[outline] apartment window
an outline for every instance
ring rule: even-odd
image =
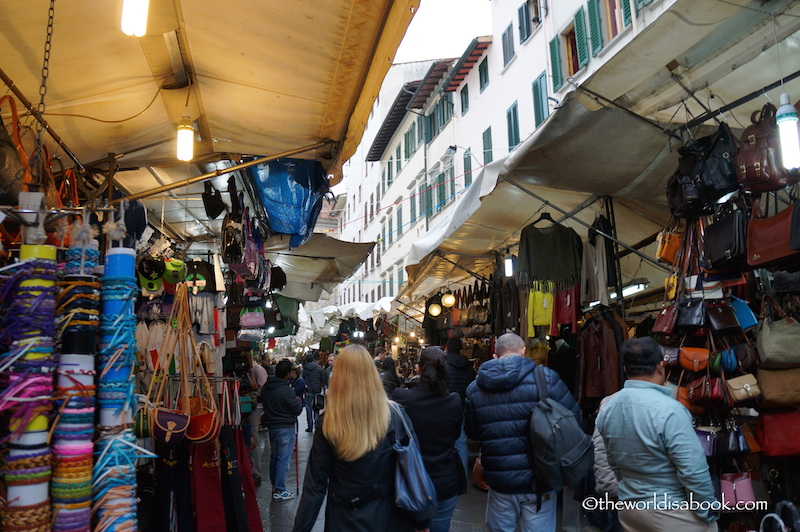
[[[385,225],[383,225],[381,231],[381,253],[385,253],[387,245],[386,233],[386,229]]]
[[[375,290],[373,289],[370,294],[370,298],[373,303],[376,301],[375,296]]]
[[[397,235],[398,241],[403,234],[403,226],[402,203],[397,205],[397,211],[396,215],[397,221]]]
[[[363,225],[364,228],[368,227],[367,226],[369,212],[368,214],[368,205],[366,202],[364,205]]]
[[[380,245],[376,245],[374,249],[375,249],[376,257],[376,267],[379,267],[381,262],[381,249]]]
[[[480,91],[483,92],[489,83],[488,57],[485,57],[479,65],[479,81]]]
[[[535,126],[538,127],[547,117],[549,113],[549,107],[547,99],[546,73],[542,73],[533,83],[533,98],[534,110]]]
[[[553,92],[557,92],[563,84],[561,64],[560,43],[560,38],[558,35],[549,42],[549,51],[551,66]]]
[[[437,174],[436,185],[436,211],[438,212],[444,205],[446,197],[445,178],[444,172]]]
[[[398,145],[396,149],[395,157],[396,163],[396,171],[397,175],[399,175],[401,171],[402,167],[402,146]]]
[[[382,287],[380,284],[377,288],[377,295],[378,299],[381,299],[382,297]]]
[[[532,33],[532,20],[530,6],[529,2],[526,0],[518,9],[518,18],[520,38],[520,43],[524,42],[529,38]]]
[[[417,148],[417,124],[415,121],[411,126],[409,138],[409,142],[411,146],[409,149],[411,154],[415,152]]]
[[[388,221],[388,228],[387,233],[388,241],[387,246],[391,246],[393,244],[394,238],[393,218],[390,217]]]
[[[464,173],[464,177],[465,187],[469,187],[472,182],[472,157],[471,150],[467,149],[464,153],[463,158]]]
[[[592,56],[595,58],[603,47],[603,37],[600,10],[599,4],[600,0],[588,0],[587,9],[588,21]]]
[[[390,157],[388,164],[387,171],[387,189],[390,188],[393,182],[394,176],[394,169],[393,158]]]
[[[410,211],[410,219],[412,223],[417,219],[417,198],[414,196],[412,188],[410,199],[409,197]]]
[[[519,120],[518,115],[518,105],[516,101],[507,111],[507,122],[508,144],[509,151],[512,151],[520,142]]]
[[[427,128],[426,135],[426,141],[430,142],[443,128],[452,116],[453,106],[451,92],[444,93],[432,110],[430,115],[426,117],[426,124]]]
[[[369,216],[370,222],[374,217],[375,213],[374,194],[370,194],[370,211]]]
[[[514,58],[515,54],[514,42],[513,29],[513,24],[509,24],[502,36],[502,42],[503,56],[504,66],[509,64],[510,61]]]
[[[540,4],[543,4],[542,0],[530,0],[530,10],[532,17],[532,22],[534,27],[538,27],[541,22],[543,15]]]
[[[565,57],[568,77],[573,75],[589,63],[589,48],[587,37],[586,25],[584,8],[580,7],[574,18],[573,23],[562,36],[563,36],[566,49]],[[559,41],[558,36],[551,41],[550,56],[553,64],[554,90],[555,92],[556,63],[560,71],[561,66]]]
[[[389,295],[390,297],[394,297],[394,275],[392,272],[389,276]]]
[[[404,276],[402,267],[398,267],[398,272],[397,274],[398,276],[397,282],[398,294],[404,282]]]
[[[469,96],[468,85],[466,85],[460,90],[461,114],[463,117],[469,109]]]
[[[483,132],[482,137],[483,142],[484,164],[490,164],[493,160],[492,137],[491,126]]]
[[[455,169],[452,160],[446,172],[446,178],[449,184],[449,194],[448,201],[454,200],[455,194]]]
[[[425,139],[424,117],[422,116],[418,116],[416,121],[417,133],[417,144],[420,145],[424,144]]]
[[[371,253],[370,254],[370,271],[373,271],[375,267],[375,253],[373,252]]]
[[[381,184],[381,196],[385,195],[386,189],[386,170],[385,167],[382,171]]]

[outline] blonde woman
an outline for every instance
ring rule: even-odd
[[[392,447],[395,440],[396,412],[405,414],[401,407],[396,411],[390,406],[373,361],[366,349],[358,345],[350,345],[339,351],[336,362],[336,379],[331,379],[325,413],[320,419],[321,430],[316,430],[303,485],[303,490],[294,525],[294,532],[311,532],[326,494],[328,498],[325,514],[325,531],[368,532],[390,530],[427,530],[427,523],[412,523],[394,506],[394,485],[395,457]],[[406,424],[412,425],[406,416]]]

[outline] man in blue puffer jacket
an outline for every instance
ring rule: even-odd
[[[466,394],[466,434],[472,439],[480,441],[483,476],[490,489],[487,501],[486,524],[491,532],[515,532],[519,523],[521,531],[556,531],[556,491],[549,491],[542,494],[541,506],[538,510],[534,470],[528,452],[528,423],[531,412],[539,397],[533,370],[537,363],[525,357],[525,343],[517,334],[507,333],[496,339],[494,359],[482,364],[475,381],[468,387]],[[580,419],[580,409],[565,385],[554,371],[544,368],[550,396],[569,409]]]

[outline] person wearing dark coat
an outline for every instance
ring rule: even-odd
[[[481,364],[476,380],[467,388],[465,408],[465,431],[470,438],[480,441],[484,480],[490,486],[487,501],[487,526],[491,531],[514,530],[519,524],[523,530],[556,530],[556,492],[551,490],[537,495],[535,476],[528,450],[528,425],[530,414],[539,397],[534,374],[535,362],[525,357],[525,342],[515,333],[507,333],[496,339],[494,359]],[[545,367],[544,372],[550,397],[571,411],[577,420],[581,419],[580,408],[557,373]]]
[[[466,394],[466,388],[475,380],[475,373],[473,369],[472,364],[467,357],[461,355],[461,340],[457,338],[453,338],[448,340],[446,345],[447,351],[446,359],[447,363],[447,390],[458,393],[463,404]],[[462,424],[460,435],[456,443],[456,449],[466,475],[469,472],[468,463],[467,437],[463,424]]]
[[[449,393],[445,385],[446,373],[446,355],[439,347],[428,347],[422,351],[417,369],[420,375],[420,383],[411,389],[396,388],[391,398],[403,406],[412,422],[419,441],[425,467],[436,488],[437,501],[437,515],[432,518],[430,524],[430,532],[448,532],[458,494],[466,491],[466,473],[458,471],[462,466],[455,449],[455,443],[462,429],[463,411],[461,400],[457,393]]]
[[[303,377],[306,383],[307,389],[304,402],[306,410],[307,424],[306,432],[312,432],[318,421],[320,411],[315,408],[316,396],[321,393],[325,380],[325,376],[323,371],[316,361],[318,354],[308,354],[305,358],[305,363],[303,366]]]
[[[397,374],[395,361],[392,357],[388,356],[381,362],[382,370],[380,376],[383,386],[386,392],[387,397],[391,397],[394,390],[403,385],[402,381]]]
[[[396,507],[394,482],[396,461],[393,445],[395,441],[395,428],[403,431],[399,415],[404,417],[413,438],[417,439],[410,421],[401,406],[391,407],[369,353],[363,346],[352,344],[340,350],[336,365],[336,378],[331,380],[325,413],[320,417],[320,428],[315,433],[303,484],[302,494],[295,518],[293,532],[309,532],[313,529],[319,512],[326,497],[325,531],[360,532],[426,530],[429,523],[413,523]]]
[[[283,359],[276,365],[276,377],[268,379],[266,384],[262,388],[261,401],[264,407],[264,415],[269,433],[270,447],[270,477],[273,491],[272,496],[274,500],[286,500],[294,498],[294,494],[286,490],[285,481],[289,462],[294,445],[296,417],[302,412],[302,405],[287,381],[291,378],[292,364],[288,359]]]

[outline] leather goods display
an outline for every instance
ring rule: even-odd
[[[730,505],[752,503],[756,501],[753,489],[752,480],[749,472],[738,472],[736,473],[725,473],[720,475],[720,486],[723,499]]]
[[[718,334],[732,334],[740,331],[739,324],[733,311],[726,301],[722,300],[712,302],[706,301],[706,313],[711,329]]]
[[[663,354],[668,367],[675,367],[679,366],[678,358],[679,348],[675,347],[671,347],[662,345],[658,345]]]
[[[693,179],[692,175],[697,159],[691,154],[684,155],[683,148],[679,148],[679,152],[682,156],[679,160],[678,168],[668,180],[666,190],[667,202],[673,216],[684,218],[696,218],[708,215],[713,211],[713,204],[706,199],[702,197],[701,190],[697,183]]]
[[[789,207],[770,217],[762,217],[760,210],[760,199],[755,199],[753,206],[753,210],[748,229],[748,236],[747,247],[748,251],[747,260],[749,266],[763,268],[779,268],[783,265],[790,264],[800,258],[800,251],[795,251],[790,248],[790,238],[793,207]]]
[[[706,311],[702,298],[685,298],[677,301],[676,305],[677,311],[677,317],[675,323],[675,328],[681,330],[689,330],[704,327],[706,322]]]
[[[703,449],[705,456],[709,458],[714,458],[716,454],[717,444],[716,445],[717,433],[715,432],[699,429],[695,429],[695,432]]]
[[[689,401],[697,405],[708,407],[723,401],[725,398],[724,384],[722,379],[718,377],[710,377],[710,375],[706,374],[690,382],[687,386],[688,397]]]
[[[686,276],[684,284],[685,292],[690,297],[695,298],[699,297],[708,300],[716,300],[723,299],[724,295],[722,287],[722,281],[718,280],[713,281],[709,280],[704,280],[698,275]]]
[[[756,329],[757,347],[762,369],[775,369],[800,367],[800,324],[788,316],[771,296],[765,295],[763,307],[764,311],[762,320]],[[766,299],[771,301],[780,318],[774,321],[770,320],[766,313]]]
[[[734,349],[729,346],[721,352],[721,369],[726,375],[732,373],[738,369],[739,363]]]
[[[150,422],[149,430],[152,438],[163,443],[179,443],[184,437],[189,424],[189,416],[184,412],[169,409],[161,407],[152,408],[148,413],[148,417]]]
[[[740,328],[744,331],[746,331],[757,325],[758,320],[755,314],[749,306],[746,301],[740,299],[734,296],[732,296],[730,300],[730,304]]]
[[[758,193],[779,190],[797,182],[799,177],[797,173],[784,168],[781,160],[779,135],[775,117],[777,109],[770,103],[766,103],[760,112],[756,111],[751,114],[751,125],[744,129],[741,139],[741,143],[736,159],[737,179],[746,191]]]
[[[687,386],[682,384],[685,371],[682,371],[678,379],[678,383],[676,399],[694,415],[705,413],[705,407],[692,403],[689,399],[689,395]]]
[[[765,404],[771,406],[793,406],[800,405],[800,368],[790,369],[769,370],[760,368],[757,374],[757,382]]]
[[[725,422],[725,426],[717,434],[717,456],[728,457],[735,457],[749,454],[751,451],[743,430],[735,421],[729,419]]]
[[[680,231],[676,226],[675,219],[671,218],[670,222],[667,227],[658,233],[656,241],[657,241],[656,258],[660,261],[671,265],[676,263],[681,248],[683,243],[684,236],[684,232]]]
[[[734,204],[729,211],[717,217],[714,222],[705,228],[702,253],[706,268],[712,270],[721,270],[738,267],[746,262],[747,228],[748,222],[746,213]]]
[[[710,356],[710,352],[708,348],[692,347],[685,347],[681,346],[679,350],[679,364],[684,368],[690,371],[701,371],[706,369]]]
[[[426,470],[421,453],[402,412],[395,403],[390,403],[395,412],[395,441],[393,447],[396,458],[395,491],[395,504],[404,511],[415,521],[425,521],[436,515],[437,509],[436,490]],[[404,434],[408,441],[404,446],[401,440],[400,425],[404,430]]]
[[[800,410],[763,410],[757,419],[756,434],[764,455],[771,457],[783,457],[800,455],[800,440],[797,436],[800,432]]]

